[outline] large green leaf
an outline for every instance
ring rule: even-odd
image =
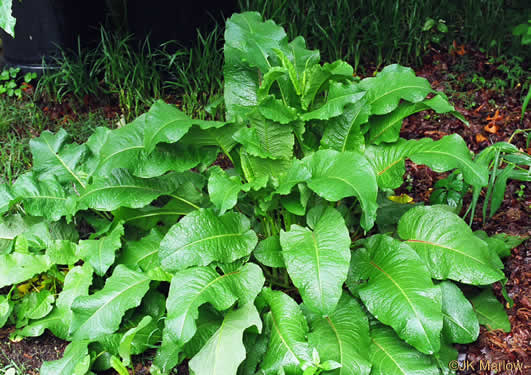
[[[86,156],[87,152],[87,145],[68,144],[70,138],[64,129],[61,129],[55,134],[45,130],[40,137],[30,140],[30,149],[33,156],[33,172],[43,176],[55,176],[60,183],[73,182],[79,188],[85,188],[84,178],[77,169]]]
[[[329,201],[338,201],[344,198],[354,196],[359,200],[363,212],[361,224],[366,231],[372,228],[376,215],[377,206],[376,201],[378,188],[374,171],[372,167],[367,160],[362,154],[351,152],[339,152],[332,150],[321,150],[304,159],[311,171],[312,176],[308,182],[308,186],[319,195]]]
[[[256,105],[257,101],[258,77],[258,70],[264,74],[272,67],[268,59],[270,55],[274,54],[273,49],[280,47],[280,41],[286,39],[286,34],[282,28],[278,26],[272,21],[263,22],[259,13],[253,12],[247,12],[242,14],[235,14],[226,22],[224,54],[225,58],[224,71],[224,95],[227,112],[227,117],[230,121],[236,117],[237,107],[247,107]]]
[[[353,75],[353,68],[346,62],[339,60],[331,64],[327,63],[323,65],[318,65],[319,56],[318,54],[314,60],[315,62],[313,66],[304,66],[303,69],[307,74],[302,96],[301,101],[302,108],[306,110],[312,103],[317,95],[325,86],[326,82],[332,79],[351,79]]]
[[[365,78],[360,83],[360,88],[367,91],[367,100],[371,108],[372,114],[381,115],[387,114],[396,109],[401,99],[414,103],[422,101],[432,90],[430,84],[425,78],[417,77],[412,69],[400,67],[396,65],[390,65],[374,77]]]
[[[441,339],[441,350],[433,356],[440,370],[442,375],[455,375],[455,372],[453,364],[458,360],[458,352],[456,348],[450,343],[447,340],[443,335]]]
[[[42,216],[54,221],[59,220],[62,216],[66,216],[71,212],[73,203],[73,197],[69,197],[65,190],[57,180],[56,176],[50,176],[44,179],[38,179],[34,174],[30,172],[19,177],[13,186],[12,192],[15,197],[23,203],[25,211],[30,215],[37,216]]]
[[[399,222],[398,229],[399,236],[415,249],[429,269],[433,278],[441,280],[450,279],[474,285],[486,285],[502,279],[505,275],[492,262],[490,253],[487,244],[475,236],[470,228],[460,217],[441,206],[423,207],[418,206],[410,210],[403,215]]]
[[[119,223],[109,234],[97,240],[83,240],[79,242],[76,254],[85,262],[91,264],[95,271],[100,276],[104,276],[108,269],[114,264],[116,251],[121,248],[121,237],[124,233],[124,228],[122,223]]]
[[[285,125],[298,119],[297,109],[289,106],[283,101],[274,97],[274,95],[269,95],[259,101],[258,108],[258,112],[266,119],[282,125]]]
[[[6,32],[14,38],[15,36],[15,29],[16,19],[12,15],[12,0],[0,0],[0,27]]]
[[[280,244],[280,240],[278,234],[267,238],[259,242],[256,248],[253,252],[253,254],[258,261],[262,264],[269,267],[281,268],[285,268],[285,264],[282,252],[282,248]]]
[[[28,225],[25,220],[20,215],[16,214],[15,215],[11,215],[4,218],[0,217],[0,255],[2,254],[11,252],[16,238],[19,235],[23,233],[28,229]]]
[[[401,105],[394,111],[385,115],[379,116],[373,116],[369,121],[369,142],[372,143],[378,144],[382,142],[394,142],[399,139],[399,135],[402,125],[403,119],[415,113],[425,110],[434,110],[438,113],[445,113],[454,111],[454,107],[448,103],[447,99],[440,94],[432,98],[418,103],[409,103]]]
[[[371,327],[371,361],[373,365],[371,375],[440,375],[439,370],[430,357],[419,352],[399,339],[396,335],[390,328],[380,325],[375,325]]]
[[[162,266],[167,272],[172,272],[198,265],[205,266],[214,261],[225,263],[230,263],[251,253],[257,242],[257,236],[250,228],[250,221],[242,213],[230,212],[218,217],[212,209],[202,209],[188,214],[172,227],[161,242],[159,255]]]
[[[216,166],[210,169],[210,176],[208,182],[208,186],[209,196],[211,201],[222,216],[227,211],[236,205],[240,191],[249,191],[249,186],[242,184],[240,176],[236,175],[232,176],[229,175],[218,166]]]
[[[184,345],[184,352],[188,358],[193,358],[196,354],[200,352],[207,342],[221,326],[223,322],[223,315],[207,304],[205,304],[199,308],[199,315],[196,321],[197,329],[196,333],[192,339]]]
[[[366,94],[366,92],[361,90],[357,84],[347,83],[349,84],[344,84],[337,82],[331,82],[327,100],[321,107],[310,112],[305,113],[300,117],[304,121],[308,121],[313,119],[326,120],[336,117],[344,113],[344,109],[347,105],[351,105],[361,100]]]
[[[282,53],[286,58],[283,62],[283,66],[287,60],[293,68],[290,68],[290,76],[293,86],[298,86],[302,89],[306,89],[308,80],[307,71],[313,67],[318,65],[320,58],[320,54],[318,50],[311,50],[307,49],[305,39],[301,36],[297,36],[286,46],[281,42]],[[350,79],[352,75],[348,68],[344,67],[349,65],[341,61],[333,64],[325,64],[325,68],[337,75],[342,75],[346,74]]]
[[[169,171],[178,172],[184,172],[196,167],[201,163],[217,156],[217,150],[213,147],[207,147],[199,148],[192,145],[185,145],[180,142],[175,144],[170,144],[162,143],[156,146],[154,150],[148,155],[144,152],[140,154],[133,169],[133,174],[138,177],[147,178],[160,176]]]
[[[360,129],[361,125],[367,122],[370,114],[370,108],[367,104],[366,100],[363,99],[353,104],[347,105],[341,115],[327,121],[326,127],[320,144],[324,148],[329,148],[340,152],[347,151],[362,151],[365,143],[365,139]]]
[[[443,137],[440,141],[423,141],[422,147],[417,148],[415,152],[408,157],[417,164],[424,164],[428,166],[436,172],[445,172],[457,168],[462,172],[466,182],[472,185],[480,187],[488,185],[488,170],[486,166],[473,163],[470,152],[464,140],[458,134],[454,134]]]
[[[240,156],[241,166],[245,177],[250,184],[252,188],[256,190],[266,186],[269,180],[278,185],[278,182],[288,171],[293,162],[290,160],[276,159],[278,160],[266,159],[253,156],[242,150]]]
[[[0,214],[3,214],[8,211],[9,208],[11,203],[14,198],[10,189],[7,184],[4,184],[0,185]]]
[[[77,266],[71,269],[66,276],[62,290],[57,299],[55,307],[49,315],[42,319],[32,322],[16,334],[23,337],[29,336],[36,337],[42,335],[45,329],[49,329],[55,336],[66,340],[68,335],[72,319],[72,313],[71,306],[76,297],[83,296],[87,296],[89,288],[92,282],[93,270],[89,264],[81,266]]]
[[[440,335],[443,325],[443,317],[441,311],[441,292],[438,286],[433,285],[429,272],[413,249],[406,244],[385,235],[375,235],[365,240],[365,247],[354,252],[352,259],[352,275],[359,280],[368,279],[367,283],[362,284],[358,290],[359,295],[367,308],[379,321],[392,327],[397,332],[398,336],[423,353],[432,354],[438,351],[440,347]]]
[[[200,267],[190,268],[175,274],[171,282],[170,289],[166,304],[167,312],[162,344],[154,361],[154,366],[159,374],[166,374],[179,363],[179,353],[183,351],[183,346],[192,339],[197,331],[196,321],[199,315],[199,307],[206,303],[210,303],[216,309],[220,311],[226,310],[238,301],[241,306],[253,301],[262,288],[265,280],[260,267],[252,263],[248,263],[240,269],[221,275],[212,268],[208,267]]]
[[[16,306],[17,316],[17,322],[26,321],[29,319],[40,319],[46,316],[52,311],[55,298],[49,290],[44,289],[40,291],[27,294]]]
[[[74,341],[67,346],[61,359],[54,361],[44,362],[40,370],[40,374],[45,375],[79,375],[84,374],[90,369],[90,356],[88,353],[88,341]]]
[[[179,218],[191,212],[195,209],[192,205],[181,200],[173,198],[168,203],[161,207],[151,205],[136,209],[122,207],[112,212],[115,219],[119,221],[123,221],[128,225],[145,230],[149,230],[154,227],[157,223],[161,222],[165,224],[172,224],[178,221]]]
[[[283,292],[266,289],[261,294],[271,309],[271,313],[267,316],[271,321],[271,335],[266,354],[259,368],[267,375],[274,374],[278,374],[279,370],[283,369],[287,375],[302,373],[299,369],[308,367],[311,363],[311,350],[306,338],[308,334],[308,326],[305,318],[296,302]]]
[[[118,129],[101,134],[98,138],[89,139],[87,143],[93,154],[97,155],[97,169],[93,172],[98,176],[107,176],[114,168],[126,168],[134,170],[141,156],[144,149],[144,130],[146,126],[146,114],[143,114],[127,125]]]
[[[325,316],[329,315],[335,308],[342,294],[342,286],[347,277],[350,259],[350,239],[348,230],[340,213],[333,208],[329,207],[321,213],[319,219],[311,225],[312,229],[307,228],[296,225],[292,225],[289,231],[280,231],[280,241],[282,248],[282,253],[290,278],[298,289],[306,306],[310,309]],[[315,215],[312,211],[321,210],[321,207],[314,207],[308,215]]]
[[[250,120],[250,128],[242,127],[239,131],[234,134],[233,138],[244,146],[246,152],[252,155],[264,158],[279,159],[287,159],[291,158],[293,154],[294,138],[291,125],[283,125],[265,118],[255,112],[251,112],[247,118]]]
[[[208,121],[198,120],[193,120],[173,105],[168,104],[159,99],[151,107],[146,116],[146,125],[144,136],[144,142],[145,152],[149,154],[154,150],[156,145],[161,142],[168,143],[175,143],[185,135],[193,125],[211,126],[216,128],[221,127],[224,123],[218,123],[210,125]]]
[[[242,124],[231,124],[220,128],[213,128],[203,129],[200,127],[192,127],[186,136],[183,137],[179,143],[186,145],[192,145],[196,147],[213,146],[219,147],[227,156],[237,143],[233,136],[242,126]]]
[[[159,176],[168,171],[181,172],[186,171],[196,166],[209,154],[194,145],[184,144],[171,145],[166,143],[151,146],[149,155],[144,144],[145,134],[149,133],[152,124],[148,122],[148,113],[138,116],[132,123],[118,129],[111,131],[107,129],[98,128],[92,137],[86,143],[92,154],[86,165],[87,173],[102,177],[108,176],[113,169],[122,168],[129,169],[133,175],[146,178]],[[217,126],[224,123],[197,121],[192,124],[197,124],[205,128],[209,126]],[[161,106],[167,106],[161,102],[153,106],[157,109]]]
[[[47,271],[52,265],[48,256],[46,255],[24,254],[24,253],[15,252],[11,254],[4,254],[0,255],[0,288],[10,285],[21,283],[31,278],[35,275]]]
[[[147,315],[142,318],[142,319],[137,326],[132,328],[125,332],[120,341],[119,347],[118,351],[122,359],[122,361],[125,366],[129,366],[131,363],[131,359],[132,343],[137,333],[146,327],[150,324],[153,318],[151,316]]]
[[[466,298],[458,287],[453,283],[449,281],[445,281],[439,284],[442,292],[442,310],[444,322],[442,332],[451,343],[458,343],[463,344],[470,343],[476,340],[479,334],[479,325],[478,320],[470,303]]]
[[[206,343],[198,354],[193,357],[189,363],[190,370],[197,375],[235,375],[239,366],[246,356],[246,351],[243,342],[243,332],[250,327],[255,326],[260,333],[262,326],[262,322],[258,313],[253,303],[249,303],[236,310],[227,313],[220,328]],[[225,350],[230,347],[230,351]]]
[[[484,325],[489,330],[501,329],[506,332],[510,332],[511,328],[511,325],[503,305],[498,300],[490,288],[486,288],[478,295],[470,299],[471,302],[480,324]]]
[[[163,233],[156,227],[154,227],[147,236],[144,237],[137,241],[127,241],[118,262],[119,264],[123,264],[132,269],[139,269],[145,272],[152,270],[160,266],[160,262],[158,254],[160,249],[160,243],[163,237]]]
[[[151,321],[144,327],[135,331],[134,336],[131,342],[129,351],[133,355],[140,354],[149,349],[160,342],[162,338],[162,333],[166,311],[165,305],[166,303],[166,296],[152,288],[144,297],[140,306],[136,308],[130,321],[135,325],[131,328],[137,328],[145,317],[152,317]]]
[[[89,296],[81,296],[76,298],[72,305],[73,319],[70,331],[73,340],[94,339],[114,333],[118,329],[124,313],[129,309],[139,305],[143,296],[148,291],[150,280],[144,274],[131,270],[122,265],[118,265],[111,276],[106,281],[104,288]]]
[[[374,167],[378,178],[378,186],[385,188],[398,188],[403,182],[403,175],[405,171],[405,160],[407,156],[417,164],[424,164],[438,172],[445,172],[457,168],[464,174],[467,183],[478,186],[485,186],[488,180],[488,172],[485,166],[479,166],[473,162],[470,152],[463,139],[458,134],[444,136],[441,140],[435,141],[426,138],[418,140],[399,140],[395,143],[387,145],[367,146],[365,153],[366,157]]]
[[[89,185],[86,189],[82,191],[78,199],[78,210],[89,208],[106,211],[111,211],[121,207],[138,208],[143,207],[162,195],[170,195],[178,189],[180,185],[186,181],[185,175],[177,173],[172,173],[159,177],[148,179],[144,179],[132,176],[130,172],[124,169],[116,169],[107,177],[95,178],[93,183]]]
[[[369,349],[370,345],[369,328],[367,317],[357,301],[344,292],[337,307],[328,317],[319,318],[311,323],[311,332],[309,335],[309,341],[312,346],[316,347],[320,355],[323,360],[333,360],[340,364],[340,368],[329,373],[333,375],[368,375],[371,370],[371,364],[369,361]]]
[[[13,310],[14,305],[13,303],[8,296],[2,295],[0,295],[0,328],[1,328],[5,325],[11,314]]]
[[[241,305],[252,302],[260,291],[264,283],[264,278],[261,270],[256,264],[248,263],[236,271],[221,275],[212,268],[208,267],[200,267],[190,268],[175,274],[172,280],[166,305],[168,314],[165,325],[165,333],[175,345],[181,347],[193,337],[196,331],[196,320],[198,316],[198,307],[205,303],[210,303],[219,311],[225,310],[232,306],[236,301]]]
[[[408,140],[400,139],[395,143],[391,144],[371,145],[367,146],[365,150],[365,156],[374,168],[377,176],[378,187],[394,189],[402,185],[404,181],[403,176],[405,172],[405,158],[412,155],[419,146],[429,141],[424,139],[418,140]]]

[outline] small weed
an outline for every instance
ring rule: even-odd
[[[517,198],[517,200],[522,201],[524,200],[525,192],[525,185],[521,184],[516,192]]]
[[[3,349],[0,349],[0,375],[25,375],[28,373],[24,365],[20,365],[16,363],[7,356]]]
[[[20,74],[20,68],[11,67],[10,69],[4,70],[0,73],[0,95],[7,95],[8,97],[12,97],[21,98],[24,90],[29,86],[29,83],[37,77],[36,73],[26,73],[23,78],[22,83],[19,85],[17,81],[20,81],[19,72]]]
[[[412,192],[413,188],[413,181],[414,183],[413,177],[409,174],[407,174],[405,180],[406,185],[406,189],[408,192]]]

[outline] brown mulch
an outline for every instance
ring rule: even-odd
[[[15,329],[12,327],[8,328],[0,329],[0,365],[8,365],[14,363],[22,366],[26,370],[25,375],[38,375],[40,367],[44,361],[56,360],[62,357],[62,354],[68,343],[48,333],[36,338],[27,338],[19,342],[11,342],[8,335]]]
[[[465,370],[458,371],[458,375],[531,375],[531,240],[529,239],[512,251],[511,257],[505,260],[505,273],[508,279],[506,287],[508,294],[514,301],[514,307],[506,308],[512,328],[510,333],[497,330],[489,332],[482,326],[477,342],[467,345],[457,345],[460,364]],[[426,113],[419,113],[406,119],[400,135],[408,139],[416,139],[424,137],[439,139],[446,135],[455,133],[460,134],[475,153],[494,143],[509,140],[516,129],[531,129],[531,118],[527,114],[521,123],[521,105],[519,89],[506,90],[504,95],[492,90],[480,90],[469,86],[463,95],[451,95],[451,99],[457,110],[463,114],[470,124],[469,128],[457,119],[447,116],[436,119]],[[531,184],[518,181],[510,181],[507,186],[503,204],[492,218],[483,223],[480,211],[483,204],[483,197],[480,198],[472,227],[475,230],[483,229],[490,235],[502,233],[531,237]],[[427,167],[408,162],[405,168],[413,180],[409,184],[410,194],[417,201],[429,202],[429,197],[434,183],[448,174],[436,174]],[[453,67],[460,63],[460,57],[447,55],[435,55],[431,64],[425,66],[416,73],[428,79],[434,88],[448,93],[448,79]],[[472,71],[488,77],[498,73],[495,66],[489,65],[486,57],[479,53],[474,53],[467,61],[471,66]],[[523,133],[512,138],[512,143],[522,151],[529,153]],[[506,304],[502,296],[500,283],[496,283],[494,288],[499,301]],[[517,192],[524,185],[524,197],[518,197]],[[470,202],[470,192],[464,199],[466,208]],[[408,193],[404,184],[400,192]],[[460,73],[463,80],[465,73]],[[486,370],[487,364],[492,367]],[[523,370],[517,370],[517,366]]]
[[[470,74],[476,73],[488,79],[500,74],[495,64],[491,64],[485,56],[479,52],[467,51],[466,55],[434,53],[426,58],[426,64],[416,72],[429,80],[435,89],[446,92],[456,108],[471,123],[468,127],[452,116],[422,112],[405,119],[400,136],[409,139],[428,137],[439,139],[446,135],[456,133],[463,137],[472,151],[478,152],[489,145],[501,141],[508,141],[516,129],[531,129],[531,119],[528,114],[521,123],[521,93],[519,88],[505,90],[504,94],[494,90],[479,89],[472,84],[462,84]],[[459,371],[459,375],[491,375],[491,371],[480,370],[480,363],[498,364],[500,369],[496,374],[503,375],[531,375],[531,240],[527,240],[513,251],[510,257],[505,260],[505,273],[508,279],[506,287],[508,294],[514,301],[514,306],[507,309],[512,329],[510,333],[499,331],[488,332],[482,327],[479,339],[474,344],[457,346],[460,356],[460,361],[470,363],[469,370]],[[484,230],[490,235],[503,232],[513,235],[531,236],[531,184],[512,180],[507,186],[504,202],[496,214],[483,224],[481,216],[482,196],[471,228]],[[58,359],[67,344],[47,333],[39,338],[29,338],[19,342],[10,342],[8,338],[12,329],[0,329],[0,364],[7,364],[11,361],[24,365],[30,375],[37,374],[42,361]],[[434,183],[448,174],[435,174],[429,168],[406,162],[406,175],[410,176],[410,182],[404,184],[398,191],[408,194],[418,202],[428,202]],[[524,152],[529,153],[523,133],[512,138],[512,143]],[[135,374],[147,374],[151,362],[139,359],[135,369]],[[71,108],[49,103],[50,113],[72,114]],[[509,370],[510,364],[520,363],[527,367],[521,372]],[[223,168],[232,165],[228,159],[221,159],[216,162]],[[500,301],[505,304],[498,282],[494,289]],[[90,110],[94,109],[94,102],[87,98],[83,104]],[[117,109],[108,105],[103,110],[114,116]],[[521,185],[525,187],[523,196],[519,197],[517,193]],[[465,208],[470,201],[470,192],[465,198]],[[178,372],[185,374],[188,370],[181,366]]]

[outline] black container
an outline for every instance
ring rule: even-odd
[[[59,54],[60,49],[67,50],[77,50],[78,35],[83,46],[87,46],[98,40],[97,26],[104,20],[105,0],[92,0],[88,2],[65,0],[14,0],[12,14],[16,18],[15,39],[1,30],[0,36],[3,43],[3,62],[8,66],[18,67],[25,71],[33,71],[40,72],[43,68],[42,63],[44,58],[47,65],[53,65],[53,58]]]
[[[142,42],[148,37],[152,48],[157,48],[166,41],[174,40],[184,45],[190,45],[195,41],[198,29],[207,32],[215,25],[216,21],[223,25],[223,19],[230,16],[236,9],[237,0],[196,0],[186,1],[164,0],[151,0],[147,2],[143,0],[128,0],[127,5],[127,13],[129,29],[137,41]]]

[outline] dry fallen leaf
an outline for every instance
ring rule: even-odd
[[[499,114],[499,110],[496,110],[495,114],[492,116],[487,116],[486,120],[489,121],[496,122],[494,121],[499,121],[503,120],[504,117],[503,116]]]
[[[484,128],[484,130],[492,134],[496,134],[499,128],[498,127],[494,122],[489,122]]]

